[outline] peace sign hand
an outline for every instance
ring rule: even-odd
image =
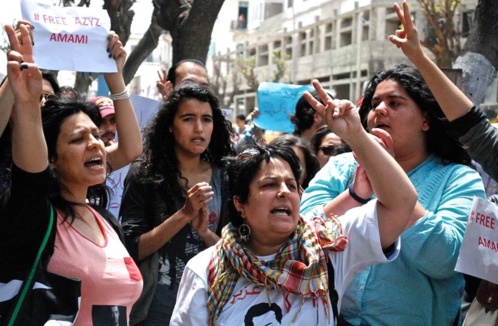
[[[396,45],[397,47],[401,49],[406,56],[411,62],[416,64],[416,59],[425,56],[418,35],[418,31],[413,22],[411,18],[409,8],[407,2],[403,0],[402,9],[396,2],[394,5],[394,9],[403,27],[402,29],[398,29],[395,33],[395,35],[391,35],[388,37],[389,41]]]
[[[15,98],[16,107],[25,103],[30,104],[27,106],[35,109],[39,109],[39,100],[41,92],[41,85],[42,75],[36,64],[32,63],[32,43],[29,28],[25,25],[19,26],[20,36],[20,41],[13,27],[9,25],[4,26],[9,39],[11,50],[7,53],[8,61],[8,76],[10,85]]]
[[[305,92],[304,97],[314,110],[324,118],[326,123],[331,130],[346,142],[358,132],[363,129],[360,120],[358,112],[353,103],[347,100],[332,99],[326,92],[317,80],[313,80],[312,83],[320,98],[323,103],[321,103],[314,98],[309,92]]]

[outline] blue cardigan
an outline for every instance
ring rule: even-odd
[[[356,276],[347,289],[342,299],[341,313],[352,325],[405,325],[407,321],[411,325],[451,325],[460,310],[460,300],[464,287],[463,276],[454,270],[472,202],[474,196],[485,198],[483,183],[478,173],[467,166],[455,164],[444,165],[437,156],[430,156],[420,165],[407,174],[417,190],[419,203],[426,209],[426,214],[401,234],[402,247],[399,257],[391,263],[371,266]],[[347,153],[332,158],[310,183],[303,195],[300,209],[303,215],[316,214],[323,214],[323,206],[347,188],[357,165],[351,153]]]

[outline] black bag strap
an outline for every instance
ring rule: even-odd
[[[50,236],[51,231],[53,226],[54,216],[54,212],[53,208],[50,203],[50,215],[48,227],[39,249],[36,256],[30,272],[25,282],[23,282],[23,286],[21,287],[20,294],[16,303],[13,311],[7,324],[7,326],[13,326],[21,308],[27,294],[32,285],[34,276],[36,271],[42,254],[45,248]]]
[[[338,317],[339,319],[338,312],[338,298],[339,300],[338,294],[335,288],[335,284],[334,279],[335,279],[334,272],[334,268],[330,260],[331,259],[327,259],[327,269],[328,277],[329,295],[332,308],[334,316],[335,323],[337,326]]]

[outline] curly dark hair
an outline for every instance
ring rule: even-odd
[[[238,227],[243,223],[243,219],[238,211],[237,211],[233,202],[233,198],[237,197],[240,202],[244,204],[247,203],[250,194],[250,190],[249,186],[254,178],[260,170],[263,162],[267,163],[273,158],[281,158],[289,164],[298,185],[301,174],[301,168],[299,160],[292,148],[287,146],[277,146],[269,145],[265,147],[257,145],[247,148],[241,153],[234,157],[225,157],[227,177],[225,186],[228,191],[228,210],[230,221],[234,226]]]
[[[95,105],[87,102],[74,101],[66,99],[52,99],[47,101],[41,111],[42,117],[43,130],[48,151],[48,157],[50,162],[55,162],[57,159],[57,141],[63,124],[66,119],[73,115],[81,113],[87,114],[96,126],[100,121],[98,111],[95,111]],[[72,206],[81,204],[68,201],[62,196],[62,192],[64,185],[58,181],[54,172],[54,181],[49,197],[52,203],[63,212],[64,217],[72,222],[77,214]],[[104,183],[92,186],[88,190],[87,197],[90,203],[106,208],[109,192],[107,187]],[[107,174],[111,173],[109,164],[107,167]]]
[[[218,100],[212,91],[204,87],[195,84],[189,83],[174,91],[147,126],[144,132],[144,147],[139,170],[141,178],[154,184],[159,187],[163,187],[168,194],[184,194],[184,187],[177,182],[178,178],[183,179],[179,170],[177,157],[174,150],[176,141],[170,129],[181,104],[192,99],[209,103],[212,110],[213,120],[213,131],[209,145],[205,152],[201,154],[201,159],[213,165],[223,167],[223,157],[235,154],[231,140],[235,134],[230,122],[225,119],[219,105]]]
[[[270,144],[277,147],[281,147],[286,146],[291,148],[298,147],[303,153],[305,161],[306,174],[304,178],[302,186],[304,190],[307,188],[311,180],[320,169],[320,165],[318,160],[311,150],[310,145],[306,140],[300,137],[293,135],[289,134],[285,134],[278,137],[272,140]]]
[[[415,67],[404,64],[400,64],[390,69],[382,70],[376,73],[370,80],[367,85],[359,112],[364,127],[368,130],[367,123],[367,118],[368,114],[372,109],[372,99],[378,85],[385,80],[392,80],[398,83],[408,94],[414,101],[425,116],[430,127],[425,133],[427,144],[427,151],[440,157],[444,163],[457,163],[472,166],[471,159],[456,136],[451,131],[448,121],[421,74]]]

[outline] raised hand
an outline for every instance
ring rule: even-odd
[[[122,42],[119,40],[119,36],[114,32],[112,30],[109,34],[108,39],[109,39],[108,46],[108,50],[109,56],[115,59],[118,71],[118,73],[122,75],[122,70],[124,66],[126,59],[127,55],[126,51],[123,46]]]
[[[371,130],[370,128],[370,133],[379,144],[393,157],[395,157],[393,140],[390,134],[386,131],[382,129],[378,128],[372,128]]]
[[[354,137],[355,133],[363,129],[360,120],[358,112],[353,103],[347,100],[331,99],[317,80],[313,80],[312,84],[317,92],[323,103],[323,104],[316,100],[309,92],[305,92],[304,96],[308,102],[315,110],[319,114],[324,117],[326,123],[331,130],[345,141],[348,142],[348,138]]]
[[[117,72],[109,73],[104,73],[104,77],[109,88],[111,94],[121,94],[126,88],[123,75],[123,68],[127,57],[127,53],[119,39],[119,37],[114,31],[110,31],[108,35],[108,41],[107,50],[109,58],[113,58],[116,62]],[[114,103],[114,104],[116,108],[116,103]]]
[[[167,80],[167,73],[166,69],[162,68],[161,71],[157,71],[159,79],[156,83],[156,87],[157,87],[159,92],[162,96],[163,101],[166,101],[169,97],[173,89],[173,86],[171,82]]]
[[[7,53],[8,63],[8,76],[10,85],[15,98],[16,104],[18,106],[24,103],[36,103],[35,108],[38,108],[38,104],[41,92],[41,85],[42,76],[40,71],[37,66],[33,63],[32,54],[32,41],[30,36],[30,32],[27,25],[20,25],[18,32],[10,25],[4,26],[9,39],[11,50]]]
[[[23,58],[24,62],[30,62],[30,63],[34,62],[32,54],[33,36],[32,34],[33,26],[29,21],[23,20],[19,20],[16,25],[15,33],[20,45],[20,50],[15,50],[23,54]],[[21,27],[22,26],[26,26],[29,32],[29,35],[31,42],[30,44],[26,44],[26,45],[25,49],[23,45],[24,43],[22,38]]]
[[[409,8],[407,2],[403,0],[402,8],[396,3],[394,4],[394,8],[397,15],[403,27],[402,29],[398,29],[395,33],[395,35],[389,35],[388,40],[400,48],[410,61],[414,63],[418,58],[422,57],[424,53],[418,35],[418,31],[413,22],[411,18]]]

